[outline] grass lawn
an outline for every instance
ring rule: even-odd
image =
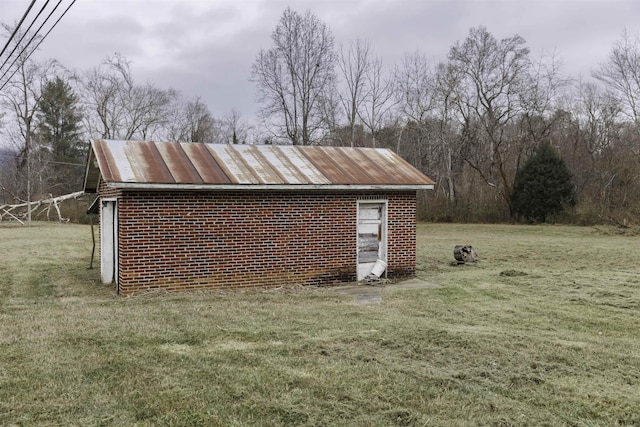
[[[591,227],[427,224],[418,225],[418,277],[441,286],[437,289],[383,291],[382,302],[362,305],[332,289],[313,288],[125,298],[114,297],[113,288],[99,285],[99,269],[88,270],[91,240],[89,226],[36,223],[32,228],[0,224],[0,425],[236,425],[349,425],[372,426],[405,425],[576,425],[640,425],[640,237]],[[452,266],[454,244],[472,244],[481,258],[477,266]]]

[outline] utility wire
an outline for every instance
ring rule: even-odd
[[[69,9],[75,4],[76,0],[73,0],[51,27],[39,41],[33,49],[28,54],[25,60],[29,58],[38,48],[40,45],[57,25],[61,19],[65,16]],[[31,42],[37,35],[37,34],[60,4],[63,0],[60,0],[44,22],[38,29],[34,35],[27,44],[20,54],[25,50]],[[5,83],[0,86],[0,91],[5,87],[18,70],[20,68],[16,68],[16,69],[9,77]],[[0,81],[2,80],[8,71],[11,67],[16,62],[17,58],[12,64],[6,72],[0,77]]]
[[[50,164],[68,165],[71,166],[80,166],[84,167],[87,165],[83,163],[82,164],[78,163],[65,162],[55,161],[45,161],[45,163]]]
[[[31,53],[36,50],[53,29],[65,15],[68,11],[73,5],[76,1],[77,0],[73,0],[60,16],[54,23],[50,29],[45,34],[40,40]],[[57,9],[57,7],[62,0],[60,0],[60,1],[56,7]]]
[[[57,164],[62,165],[77,166],[81,166],[83,167],[87,165],[83,163],[62,162],[60,161],[47,160],[42,161],[47,164]],[[0,154],[0,158],[13,159],[17,159],[21,157],[22,157],[19,153],[18,155],[10,154],[8,155]]]
[[[14,29],[11,35],[0,53],[0,57],[3,55],[6,50],[22,24],[29,13],[34,4],[35,4],[36,0],[32,0],[32,1],[28,8],[22,17],[20,21]]]
[[[14,47],[4,61],[0,66],[0,71],[10,59],[14,52],[19,48],[21,43],[28,34],[32,27],[43,12],[48,4],[50,0],[47,0],[29,26],[26,31],[25,30],[20,38],[16,43]],[[15,59],[14,61],[0,79],[0,81],[15,62]],[[16,57],[19,58],[20,54]]]

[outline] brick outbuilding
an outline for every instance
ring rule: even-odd
[[[362,148],[233,145],[96,140],[91,143],[85,178],[85,192],[98,192],[97,205],[100,216],[101,277],[104,284],[116,281],[118,293],[125,295],[155,289],[173,291],[210,288],[267,287],[302,284],[318,285],[361,280],[373,273],[390,277],[412,276],[415,272],[415,238],[416,189],[433,189],[434,183],[390,150]]]

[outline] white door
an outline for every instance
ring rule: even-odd
[[[101,201],[100,233],[101,241],[101,280],[103,284],[108,284],[113,283],[117,269],[117,205],[115,200],[107,199]]]
[[[358,202],[357,244],[357,280],[363,280],[366,276],[370,274],[378,258],[386,262],[386,202]]]

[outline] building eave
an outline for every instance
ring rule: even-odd
[[[349,185],[327,184],[301,184],[297,185],[287,184],[206,184],[191,184],[141,183],[113,182],[106,184],[112,188],[126,190],[165,191],[277,191],[279,192],[283,191],[292,192],[299,191],[400,191],[433,190],[435,185],[420,184],[412,185]]]

